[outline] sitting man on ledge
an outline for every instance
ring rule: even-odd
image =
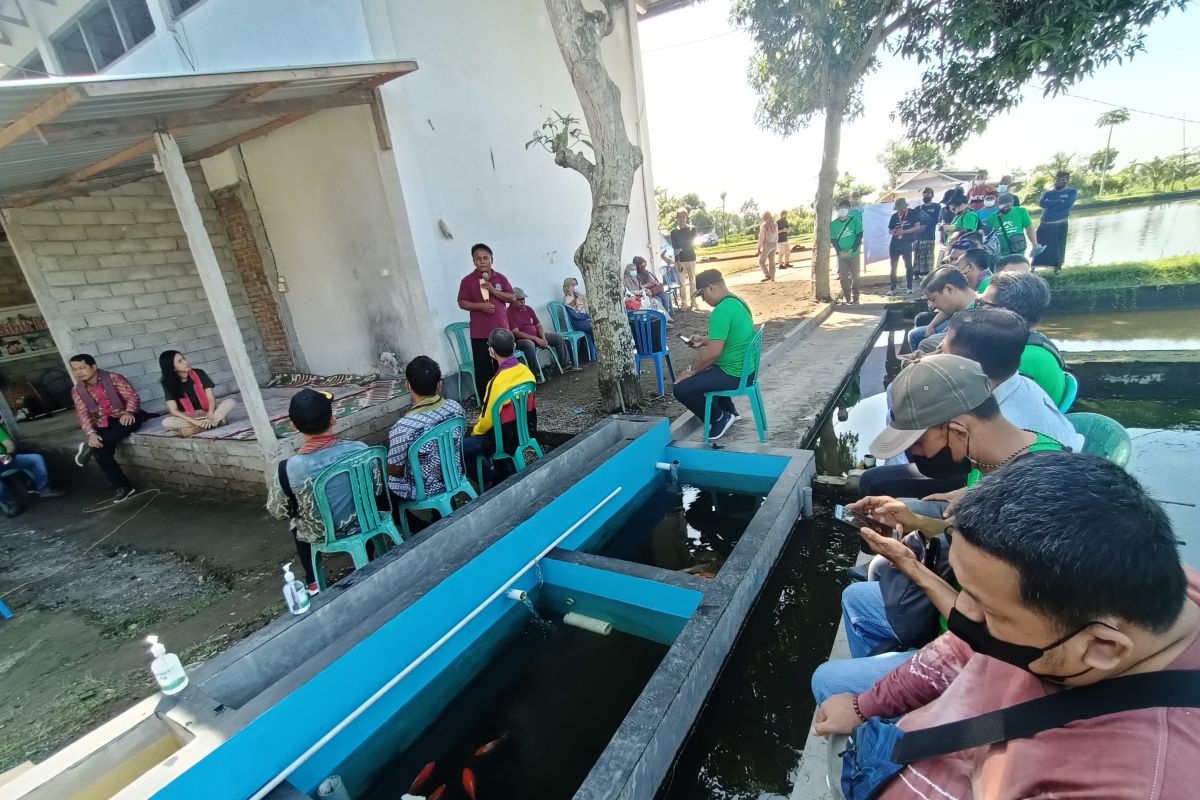
[[[34,487],[29,494],[45,499],[62,498],[67,493],[51,488],[44,459],[41,455],[33,453],[18,453],[16,443],[2,424],[0,425],[0,473],[12,469],[25,471],[33,479]],[[10,495],[4,483],[0,481],[0,510],[6,517],[13,517],[20,513],[21,507]]]
[[[1194,709],[1197,691],[1176,691],[1171,697],[1153,697],[1155,682],[1169,678],[1194,679],[1200,667],[1200,575],[1181,563],[1175,534],[1165,512],[1126,471],[1098,457],[1044,452],[1014,462],[985,479],[957,505],[950,558],[960,589],[949,615],[949,630],[861,694],[837,694],[824,701],[816,712],[815,731],[820,736],[855,733],[860,768],[884,800],[907,798],[1192,798],[1200,778],[1200,715]],[[975,747],[949,731],[932,754],[898,765],[888,759],[896,728],[879,721],[895,718],[904,737],[932,728],[1066,693],[1093,693],[1077,704],[1084,713],[1103,700],[1126,698],[1135,691],[1123,682],[1139,675],[1155,675],[1155,681],[1140,688],[1133,706],[1087,720],[1077,710],[1052,721],[1042,720],[1036,734],[1011,732],[1015,726],[997,725],[998,735]]]
[[[495,376],[488,382],[482,399],[480,416],[463,444],[464,459],[470,465],[478,458],[482,457],[486,459],[495,453],[495,434],[493,428],[493,414],[496,403],[503,394],[522,383],[536,383],[533,373],[515,357],[515,339],[510,329],[498,328],[491,332],[487,340],[489,356],[497,363]],[[517,445],[517,432],[515,422],[515,411],[509,403],[500,412],[505,453],[514,453]],[[528,424],[531,435],[537,431],[536,394],[530,393],[527,397]]]
[[[86,439],[79,447],[75,460],[81,468],[94,454],[101,469],[116,491],[113,502],[118,503],[135,494],[136,490],[115,459],[116,446],[140,427],[150,416],[141,410],[139,394],[125,376],[98,368],[93,355],[82,353],[71,357],[69,364],[77,382],[71,392],[76,415]]]
[[[690,345],[704,350],[674,386],[675,398],[700,420],[704,420],[706,392],[736,389],[740,383],[745,355],[755,336],[752,315],[746,303],[728,290],[722,274],[716,268],[700,272],[696,280],[696,292],[713,310],[709,323],[709,335],[705,337],[695,335],[690,338]],[[709,440],[716,440],[725,434],[739,416],[731,398],[723,396],[715,399],[716,411],[710,422]]]

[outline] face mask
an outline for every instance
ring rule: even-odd
[[[631,277],[635,277],[636,275],[636,269],[631,269],[630,271],[629,269],[627,274]]]
[[[984,206],[990,208],[995,206],[995,200],[985,199],[984,204]]]
[[[1020,668],[1041,679],[1057,683],[1080,676],[1091,670],[1090,667],[1072,675],[1060,676],[1040,674],[1030,669],[1030,665],[1039,659],[1046,653],[1056,648],[1094,624],[1105,624],[1094,621],[1090,621],[1043,648],[1012,643],[994,637],[987,629],[985,624],[970,619],[953,607],[947,619],[948,629],[967,644],[976,653],[987,656]]]
[[[933,199],[932,195],[928,196],[924,196],[922,201],[926,204],[928,204],[932,203]]]
[[[849,216],[849,210],[845,208],[839,208],[838,211],[838,217],[843,220]]]
[[[1012,210],[1012,206],[1000,206],[998,210],[1002,214],[1007,214]]]
[[[997,188],[1001,192],[1007,192],[1009,188],[1009,184],[1005,184],[1001,183],[1003,184],[999,184]]]

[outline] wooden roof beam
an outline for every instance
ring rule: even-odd
[[[77,87],[71,86],[51,96],[42,103],[24,114],[0,130],[0,148],[5,147],[41,126],[56,118],[84,97]]]

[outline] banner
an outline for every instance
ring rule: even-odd
[[[889,260],[890,236],[888,229],[888,223],[894,210],[892,203],[865,205],[863,219],[865,256],[864,265]]]
[[[42,314],[36,304],[0,309],[0,362],[12,361],[35,355],[55,352],[55,345]]]

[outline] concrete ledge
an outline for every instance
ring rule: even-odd
[[[1065,354],[1071,370],[1080,383],[1080,397],[1106,397],[1155,400],[1170,399],[1190,399],[1195,397],[1196,386],[1200,384],[1200,351],[1131,351],[1072,353]]]
[[[1123,288],[1105,288],[1085,290],[1055,290],[1052,286],[1051,308],[1055,314],[1065,314],[1200,307],[1200,284],[1181,284],[1164,286],[1146,286]]]

